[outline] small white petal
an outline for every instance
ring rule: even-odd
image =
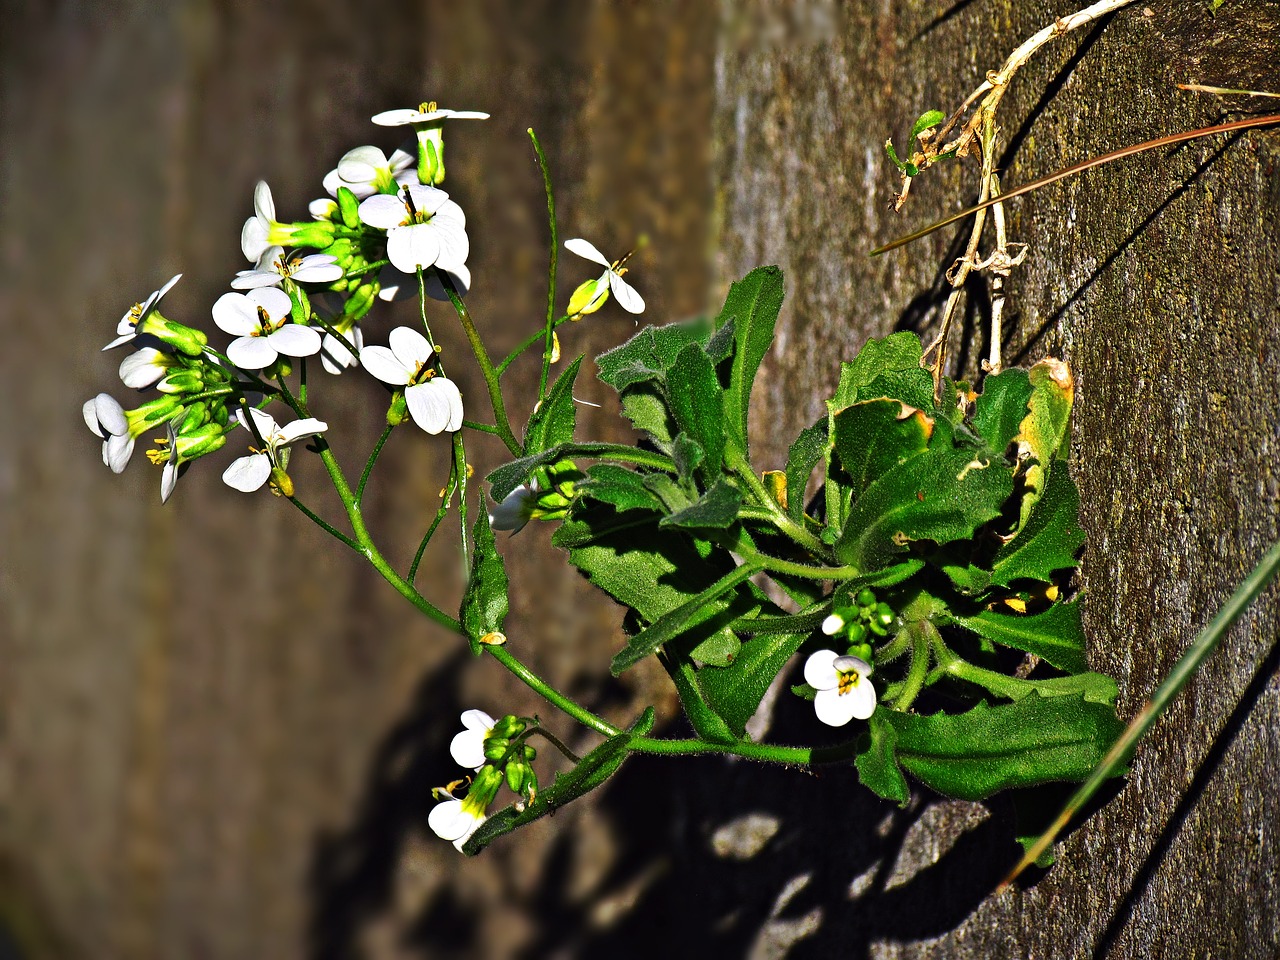
[[[506,530],[517,532],[525,526],[530,518],[530,511],[536,493],[528,487],[521,484],[489,513],[490,528],[494,530]]]
[[[279,288],[263,288],[254,290],[243,296],[255,307],[261,307],[267,314],[273,323],[278,322],[290,313],[292,306],[292,301],[289,295]]]
[[[450,755],[457,764],[474,770],[484,765],[486,758],[484,754],[484,732],[465,730],[455,735],[450,744]]]
[[[611,267],[611,262],[602,255],[594,245],[584,239],[574,238],[565,242],[566,249],[588,260],[607,267]]]
[[[369,373],[383,382],[394,385],[406,385],[413,371],[407,371],[389,348],[380,346],[367,346],[360,353],[360,365]]]
[[[469,268],[463,264],[445,271],[450,275],[454,287],[460,297],[465,297],[469,290],[471,282],[471,274]],[[446,301],[450,299],[448,294],[435,272],[431,272],[424,276],[424,290],[427,296],[437,300]],[[393,295],[383,299],[394,299]]]
[[[244,294],[234,293],[225,293],[215,303],[212,308],[212,317],[216,325],[225,332],[240,337],[247,336],[261,329],[255,307]]]
[[[244,256],[251,262],[256,263],[260,256],[270,245],[268,240],[269,232],[269,224],[255,216],[246,220],[242,229],[241,240],[241,246]]]
[[[389,335],[389,346],[399,362],[412,374],[416,374],[422,365],[429,360],[434,352],[430,343],[422,333],[410,327],[401,326],[392,330]]]
[[[265,338],[276,351],[289,357],[305,357],[314,355],[320,351],[322,343],[321,334],[314,328],[288,323]]]
[[[845,623],[844,619],[839,615],[833,613],[824,619],[821,626],[821,632],[828,636],[837,634],[843,627]]]
[[[278,285],[283,279],[282,275],[273,271],[256,269],[252,270],[239,271],[236,276],[231,282],[230,286],[235,290],[249,290],[264,287]]]
[[[277,446],[285,446],[295,444],[298,440],[315,436],[326,431],[328,427],[327,423],[316,418],[304,418],[292,422],[280,428],[278,434]]]
[[[609,274],[609,283],[611,291],[619,305],[629,312],[636,314],[643,313],[645,306],[642,296],[620,276],[611,270]]]
[[[358,210],[359,219],[366,225],[380,229],[388,230],[400,226],[409,217],[404,202],[394,195],[378,194],[361,201]]]
[[[265,484],[271,473],[271,464],[267,454],[258,453],[236,459],[224,472],[222,478],[227,485],[242,492],[253,492],[259,489]]]
[[[416,120],[422,115],[419,111],[411,109],[397,109],[381,112],[371,118],[373,123],[384,126],[397,126],[410,124]]]
[[[153,297],[146,306],[146,310],[154,307],[182,277],[181,273],[175,275],[153,294]]]
[[[330,334],[325,334],[322,343],[321,358],[324,369],[331,374],[339,375],[346,369],[359,363],[357,355],[352,352],[343,340]],[[346,340],[354,344],[358,352],[363,350],[363,339],[361,330],[357,325],[345,334]]]
[[[271,415],[264,410],[252,406],[247,409],[257,431],[257,435],[261,436],[265,442],[280,429],[277,423]],[[235,412],[236,418],[242,427],[249,429],[243,408],[237,408]]]
[[[455,202],[450,201],[448,192],[436,187],[424,185],[416,182],[411,182],[405,186],[415,210],[433,217],[450,205],[457,209],[457,215],[461,216],[462,212]]]
[[[863,713],[860,719],[866,719],[874,709],[875,693],[869,682],[862,681],[850,691],[842,695],[838,689],[820,690],[815,697],[814,704],[816,716],[822,723],[832,726],[843,726],[860,714],[865,697],[858,695],[860,691],[871,691],[871,711]]]
[[[379,170],[388,167],[388,160],[383,151],[376,146],[366,145],[351,149],[341,158],[337,166],[337,174],[349,184],[371,181],[378,175]]]
[[[418,427],[435,436],[443,431],[454,432],[461,428],[462,410],[461,396],[455,384],[441,376],[406,389],[405,398],[410,413]]]
[[[834,688],[839,681],[835,671],[834,663],[838,656],[835,650],[824,649],[816,651],[807,658],[803,673],[806,682],[817,690]]]
[[[100,424],[96,411],[96,398],[91,398],[82,405],[82,413],[84,421],[88,427],[94,434],[100,438],[105,439],[108,434]]]
[[[303,257],[300,266],[293,271],[292,276],[294,280],[302,282],[315,282],[330,283],[341,278],[344,272],[342,267],[336,263],[336,259],[328,255],[314,254]]]
[[[135,443],[134,438],[126,433],[121,435],[112,435],[104,442],[104,461],[113,473],[122,473],[131,458]]]
[[[322,221],[327,220],[331,221],[337,219],[339,212],[338,204],[333,199],[322,198],[311,201],[308,206],[309,213],[314,220]]]
[[[438,232],[430,223],[395,228],[388,234],[387,247],[387,257],[395,267],[407,273],[415,273],[418,267],[426,268],[435,264],[441,252],[441,244]]]
[[[165,355],[159,350],[152,347],[145,347],[124,358],[119,367],[119,374],[124,385],[133,389],[143,389],[159,381],[166,373]]]
[[[469,709],[461,714],[460,719],[465,729],[475,731],[481,731],[486,735],[492,730],[496,722],[487,712],[477,709]]]
[[[162,471],[161,490],[161,496],[162,504],[167,503],[175,488],[179,475],[179,467],[175,462],[166,462]]]
[[[254,207],[257,217],[269,221],[276,221],[276,210],[271,191],[268,184],[264,181],[260,181],[255,185],[254,198]]]
[[[279,352],[268,342],[267,338],[243,336],[233,341],[227,348],[227,357],[238,367],[245,370],[259,370],[275,362]]]

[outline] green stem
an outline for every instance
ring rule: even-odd
[[[338,530],[310,509],[300,500],[296,496],[286,498],[314,523],[331,536],[357,552],[364,553],[359,543]]]
[[[459,507],[461,552],[463,567],[464,580],[470,579],[470,558],[467,545],[468,536],[467,517],[467,484],[468,468],[463,440],[461,432],[455,432],[453,436],[453,460],[452,475],[456,478],[459,494]]]
[[[433,268],[448,295],[469,343],[487,386],[496,421],[496,432],[513,456],[519,456],[523,451],[512,430],[505,406],[498,377],[469,311],[459,295],[448,273],[438,268]]]
[[[457,487],[456,462],[451,462],[450,476],[441,500],[441,504],[433,521],[421,540],[407,573],[407,578],[411,584],[416,580],[416,573],[427,546],[441,522],[447,514],[448,508],[453,494]]]
[[[843,762],[853,758],[857,751],[857,741],[852,741],[827,747],[797,747],[745,742],[725,744],[698,739],[666,739],[646,737],[634,737],[627,746],[632,752],[657,755],[690,755],[713,754],[740,756],[744,758],[791,765],[808,765]]]
[[[382,450],[392,431],[392,426],[388,424],[383,430],[367,460],[358,483],[355,494],[356,503],[362,502],[365,488],[371,472]]]
[[[725,455],[726,462],[743,481],[756,499],[760,507],[767,511],[768,518],[778,530],[814,555],[825,558],[830,556],[830,550],[821,540],[792,519],[777,503],[769,493],[760,479],[739,451],[728,449]]]
[[[547,314],[544,335],[544,351],[542,361],[538,393],[539,403],[544,399],[551,360],[555,319],[555,302],[558,243],[557,223],[553,190],[546,158],[534,130],[531,126],[527,131],[534,148],[543,179],[546,197],[550,235],[550,250],[548,279]]]
[[[616,736],[620,730],[553,688],[530,670],[506,650],[504,646],[488,644],[483,648],[524,683],[575,720],[606,737]]]
[[[481,423],[464,419],[462,423],[462,427],[478,432],[494,435],[498,435],[498,428],[493,425]]]
[[[901,712],[907,711],[923,688],[927,677],[930,657],[930,632],[937,634],[936,628],[927,621],[916,621],[905,626],[904,630],[911,636],[912,658],[907,676],[894,704],[894,709]]]
[[[506,369],[528,349],[540,341],[544,339],[544,330],[539,330],[514,349],[495,369],[496,374],[500,377],[505,373]],[[567,315],[558,318],[554,321],[553,330],[569,320]]]
[[[576,764],[581,762],[581,758],[576,754],[556,736],[541,726],[537,726],[528,730],[524,736],[526,738],[533,735],[539,735],[548,741],[566,757],[572,763]]]

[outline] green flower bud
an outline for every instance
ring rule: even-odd
[[[226,444],[226,434],[217,424],[209,423],[204,426],[191,432],[178,434],[174,441],[174,449],[176,453],[176,462],[180,464],[214,452]]]
[[[508,738],[491,736],[484,741],[484,755],[486,759],[496,762],[502,760],[505,756],[510,745]]]
[[[859,644],[863,642],[867,634],[867,626],[861,623],[854,623],[847,626],[846,633],[848,639],[851,644]]]
[[[201,356],[208,343],[207,335],[201,331],[167,319],[153,309],[135,328],[135,333],[139,335],[146,334],[152,336],[179,352],[191,357]]]
[[[389,426],[397,426],[404,422],[409,416],[403,390],[394,392],[391,404],[386,415],[386,421]]]
[[[346,227],[354,229],[358,228],[361,223],[358,212],[360,201],[348,187],[339,185],[337,199],[341,220]]]
[[[526,721],[512,714],[508,714],[501,718],[493,727],[491,737],[501,737],[509,739],[523,732],[527,727]]]
[[[521,746],[521,751],[524,761],[531,762],[537,758],[537,749],[526,743]]]
[[[850,645],[847,651],[847,655],[859,658],[869,664],[873,664],[873,649],[871,644],[867,643],[855,643]]]
[[[295,489],[292,480],[282,466],[274,465],[271,470],[269,481],[270,490],[277,495],[292,499]]]
[[[575,321],[586,315],[596,312],[607,302],[609,295],[607,282],[602,285],[598,278],[585,281],[577,287],[571,296],[566,312],[570,319]]]
[[[876,604],[876,594],[869,588],[864,587],[857,595],[855,599],[859,607],[870,607]]]
[[[892,623],[895,617],[894,610],[887,604],[882,602],[877,605],[874,615],[874,621],[878,622],[882,625],[887,627]]]
[[[522,761],[516,760],[507,764],[505,771],[507,785],[514,793],[519,794],[523,791],[526,775],[529,769]]]
[[[204,381],[197,371],[190,369],[177,369],[167,374],[156,384],[156,388],[160,393],[181,394],[198,393],[204,389]]]
[[[341,321],[348,326],[362,319],[371,309],[376,301],[376,297],[381,285],[375,281],[361,284],[351,295],[347,300],[342,314]]]

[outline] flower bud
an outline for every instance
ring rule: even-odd
[[[380,285],[375,281],[362,284],[354,290],[346,302],[340,319],[345,324],[349,325],[358,321],[368,314],[375,302]]]
[[[508,750],[510,743],[508,739],[504,737],[489,736],[484,742],[484,755],[487,760],[498,762],[504,758]]]
[[[295,489],[293,482],[283,467],[278,465],[273,465],[269,479],[269,485],[274,494],[288,498],[293,498]]]
[[[341,221],[347,228],[357,229],[361,223],[358,212],[360,201],[347,186],[339,186],[337,193],[337,200]]]
[[[156,383],[156,388],[160,393],[179,394],[198,393],[204,389],[204,382],[198,371],[191,369],[178,369],[170,372]]]
[[[599,278],[585,281],[577,287],[571,296],[566,312],[570,319],[575,321],[586,315],[596,312],[604,305],[609,296],[607,283],[601,284]]]
[[[387,424],[393,427],[402,424],[409,416],[406,402],[404,396],[403,390],[401,390],[394,393],[391,404],[387,412],[386,419]]]
[[[328,221],[310,221],[308,222],[282,223],[272,222],[268,230],[267,243],[271,245],[323,249],[329,246],[336,237],[336,225]]]
[[[516,794],[521,794],[529,768],[522,760],[516,760],[507,764],[505,770],[507,786]]]
[[[509,739],[523,732],[527,727],[526,721],[514,715],[508,714],[500,719],[493,727],[492,736],[505,738]]]
[[[191,432],[177,435],[172,443],[178,464],[184,463],[216,451],[226,444],[226,433],[215,424],[209,423],[204,426]]]
[[[876,603],[876,594],[869,588],[864,588],[860,590],[855,599],[856,602],[859,607],[873,607]]]
[[[154,337],[179,352],[192,357],[197,357],[201,355],[208,343],[208,338],[204,332],[167,319],[152,309],[135,328],[135,333],[139,335],[145,334]]]

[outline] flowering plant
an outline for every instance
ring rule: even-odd
[[[633,314],[645,310],[642,295],[624,278],[628,256],[611,261],[584,239],[563,244],[605,271],[581,283],[559,315],[552,304],[541,328],[496,366],[463,299],[471,283],[466,215],[444,189],[444,124],[486,116],[429,105],[375,116],[377,124],[411,126],[416,139],[389,157],[379,146],[356,147],[323,179],[328,196],[310,204],[311,221],[279,222],[271,191],[260,183],[240,240],[250,264],[212,306],[211,320],[231,341],[219,350],[204,331],[165,318],[158,303],[177,278],[125,314],[110,345],[135,351],[120,366],[125,386],[159,393],[131,411],[104,393],[84,405],[85,422],[104,440],[103,461],[120,473],[143,432],[162,431],[151,459],[163,467],[163,500],[190,466],[240,434],[248,448],[222,475],[238,491],[269,489],[362,556],[422,614],[460,635],[603,740],[580,758],[532,718],[467,711],[451,753],[468,774],[438,789],[431,828],[469,853],[599,786],[632,754],[730,754],[786,764],[846,764],[875,793],[905,805],[909,776],[948,796],[977,799],[1007,788],[1086,777],[1119,732],[1113,680],[1086,669],[1079,603],[1066,594],[1082,540],[1077,495],[1064,458],[1074,383],[1066,364],[1053,360],[988,376],[980,393],[925,368],[921,342],[909,332],[869,341],[842,369],[825,414],[794,439],[786,463],[767,470],[753,460],[747,430],[754,380],[774,340],[784,281],[777,267],[758,268],[733,285],[717,317],[646,328],[596,361],[642,439],[633,445],[578,440],[573,390],[583,357],[550,376],[559,355],[558,328],[615,303]],[[534,519],[558,524],[553,541],[591,582],[625,608],[622,641],[610,667],[616,675],[653,655],[668,673],[695,735],[681,740],[654,736],[652,707],[625,728],[593,713],[530,671],[508,645],[508,579],[493,531],[519,529]],[[380,552],[360,510],[365,487],[388,437],[408,420],[448,449],[451,468],[442,503],[409,570],[399,572]],[[315,356],[331,374],[356,370],[388,385],[386,426],[355,483],[344,474],[326,439],[319,392],[305,374]],[[760,743],[746,728],[768,690],[798,669],[803,655],[803,681],[790,688],[826,726],[854,726],[844,742],[811,746]],[[484,378],[492,422],[467,418],[461,391],[446,373],[427,314],[431,300],[448,301]],[[450,509],[459,512],[468,582],[455,615],[414,585],[416,567]],[[319,457],[344,507],[346,529],[310,509],[287,469],[303,449]],[[500,377],[538,344],[542,347],[539,392],[520,440],[510,420]],[[468,484],[467,434],[496,434],[513,458],[488,474],[490,506]],[[364,344],[368,316],[377,303],[412,293],[419,299],[421,328],[396,327],[382,344]],[[569,759],[571,768],[540,786],[531,738],[541,736]],[[550,285],[555,290],[556,221],[545,159],[533,140],[547,183],[553,251]],[[488,812],[505,783],[515,799],[501,811]]]

